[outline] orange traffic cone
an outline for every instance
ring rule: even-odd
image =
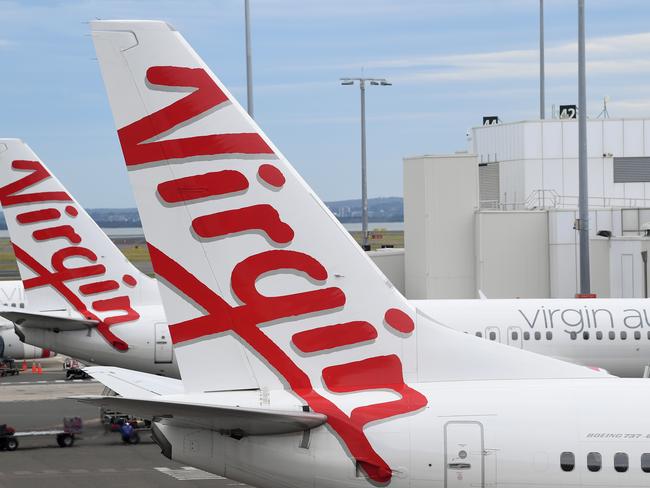
[[[27,369],[27,364],[25,360],[23,360],[21,368],[22,371],[26,371]]]
[[[43,370],[40,363],[38,363],[37,372],[38,375],[42,375],[43,374]]]
[[[37,372],[36,365],[37,364],[33,363],[32,364],[31,370],[32,374],[35,374]]]

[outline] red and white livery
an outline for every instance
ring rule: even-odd
[[[113,368],[92,368],[92,375],[123,396],[85,400],[158,417],[153,434],[167,456],[237,480],[263,487],[298,486],[335,487],[382,486],[580,486],[588,449],[600,449],[605,481],[616,476],[614,452],[628,452],[634,464],[618,486],[636,486],[643,477],[642,455],[650,439],[650,422],[644,412],[650,393],[643,380],[619,380],[589,369],[490,342],[446,328],[416,310],[392,286],[177,31],[162,21],[93,21],[90,27],[161,291],[182,378],[182,382]],[[634,432],[633,437],[601,438],[596,432]],[[573,452],[573,464],[565,460],[564,451]],[[625,418],[615,415],[625,408]]]
[[[28,146],[18,139],[0,139],[0,201],[8,227],[22,280],[27,307],[18,309],[3,307],[0,315],[16,324],[16,331],[26,343],[48,348],[92,363],[118,365],[154,373],[177,375],[170,344],[166,352],[158,350],[157,342],[169,335],[155,280],[135,268]]]

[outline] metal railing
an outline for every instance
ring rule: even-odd
[[[575,209],[578,205],[578,195],[560,195],[555,190],[549,189],[539,189],[531,192],[525,200],[507,203],[496,200],[482,200],[478,203],[481,209],[508,210],[564,209],[563,208]],[[650,207],[650,199],[644,198],[604,197],[592,197],[588,199],[589,208],[646,208]]]

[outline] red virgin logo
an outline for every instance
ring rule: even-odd
[[[370,478],[378,483],[391,480],[391,468],[374,449],[363,430],[368,423],[420,410],[427,404],[426,397],[404,383],[401,360],[397,354],[383,355],[324,368],[321,373],[324,384],[331,392],[346,393],[380,389],[392,390],[400,399],[357,407],[348,415],[333,402],[317,392],[309,376],[261,329],[260,324],[316,313],[327,316],[345,307],[347,294],[339,287],[325,286],[329,271],[314,257],[301,251],[276,248],[292,243],[295,233],[276,208],[263,201],[252,205],[232,208],[192,218],[190,232],[196,241],[235,238],[240,235],[250,233],[262,234],[269,243],[269,249],[247,257],[233,267],[230,277],[231,290],[240,305],[232,306],[221,296],[198,279],[178,262],[149,242],[150,254],[156,273],[181,294],[206,312],[202,316],[170,325],[170,332],[175,345],[226,333],[235,334],[266,360],[269,364],[314,411],[327,415],[329,424]],[[229,101],[227,97],[203,69],[158,66],[147,69],[146,78],[150,89],[169,87],[194,87],[194,91],[170,105],[119,130],[119,136],[127,165],[132,169],[145,169],[149,163],[186,158],[206,158],[222,155],[257,155],[271,161],[278,158],[258,133],[206,135],[152,142],[145,142]],[[251,181],[236,167],[224,169],[233,159],[223,158],[219,170],[165,181],[155,187],[157,200],[169,204],[183,203],[189,205],[209,197],[218,197],[223,202],[229,202],[228,198],[249,191],[253,184],[260,193],[282,191],[287,178],[273,162],[264,162],[257,167],[256,178]],[[319,327],[293,334],[292,344],[305,354],[325,354],[336,348],[366,345],[378,337],[377,327],[364,319]],[[280,274],[297,272],[322,285],[317,289],[281,296],[265,296],[255,287],[258,279],[270,273]],[[415,328],[411,317],[401,310],[389,309],[385,313],[384,326],[398,335],[411,333]]]
[[[16,215],[16,222],[22,226],[29,225],[34,227],[31,236],[35,244],[56,239],[64,245],[53,252],[50,258],[50,270],[17,244],[12,242],[16,258],[35,273],[35,277],[23,280],[25,290],[48,286],[52,287],[77,311],[87,319],[98,321],[97,330],[102,337],[117,350],[126,351],[129,347],[127,343],[115,335],[110,329],[113,325],[136,320],[141,316],[131,307],[130,298],[126,295],[101,298],[102,294],[120,289],[121,286],[134,287],[137,283],[133,276],[126,274],[121,277],[122,283],[109,279],[102,279],[106,274],[106,267],[98,261],[98,256],[91,250],[82,245],[83,239],[73,225],[78,212],[71,197],[64,191],[37,191],[26,193],[20,193],[29,187],[38,190],[38,184],[52,178],[46,168],[38,161],[14,160],[11,164],[11,169],[23,176],[10,184],[0,188],[0,202],[4,209],[15,206],[28,205],[29,210]],[[82,258],[90,264],[70,268],[65,261],[70,258]],[[62,210],[47,206],[53,202],[61,204],[68,202],[63,211],[67,216],[66,220],[71,223],[61,224]],[[97,280],[77,286],[74,281],[89,278]],[[85,302],[86,297],[91,297],[89,307]],[[32,210],[36,204],[45,207]],[[112,316],[110,312],[123,312]],[[98,317],[97,313],[103,314],[103,318]]]

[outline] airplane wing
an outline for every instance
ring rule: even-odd
[[[155,398],[163,395],[184,394],[184,388],[181,380],[115,367],[96,366],[84,368],[87,373],[113,391],[120,395],[125,397],[146,398]]]
[[[91,320],[50,315],[45,313],[18,311],[11,309],[9,310],[0,310],[0,316],[22,327],[41,329],[54,329],[62,331],[82,330],[91,327],[95,327],[99,322],[95,320]]]
[[[274,435],[305,431],[319,426],[325,423],[327,419],[325,415],[313,412],[293,411],[285,411],[257,408],[247,408],[215,405],[195,404],[149,399],[136,399],[120,397],[102,396],[71,397],[76,400],[94,405],[113,408],[118,411],[154,418],[173,419],[174,425],[183,425],[206,428],[228,434],[240,436],[259,435]]]

